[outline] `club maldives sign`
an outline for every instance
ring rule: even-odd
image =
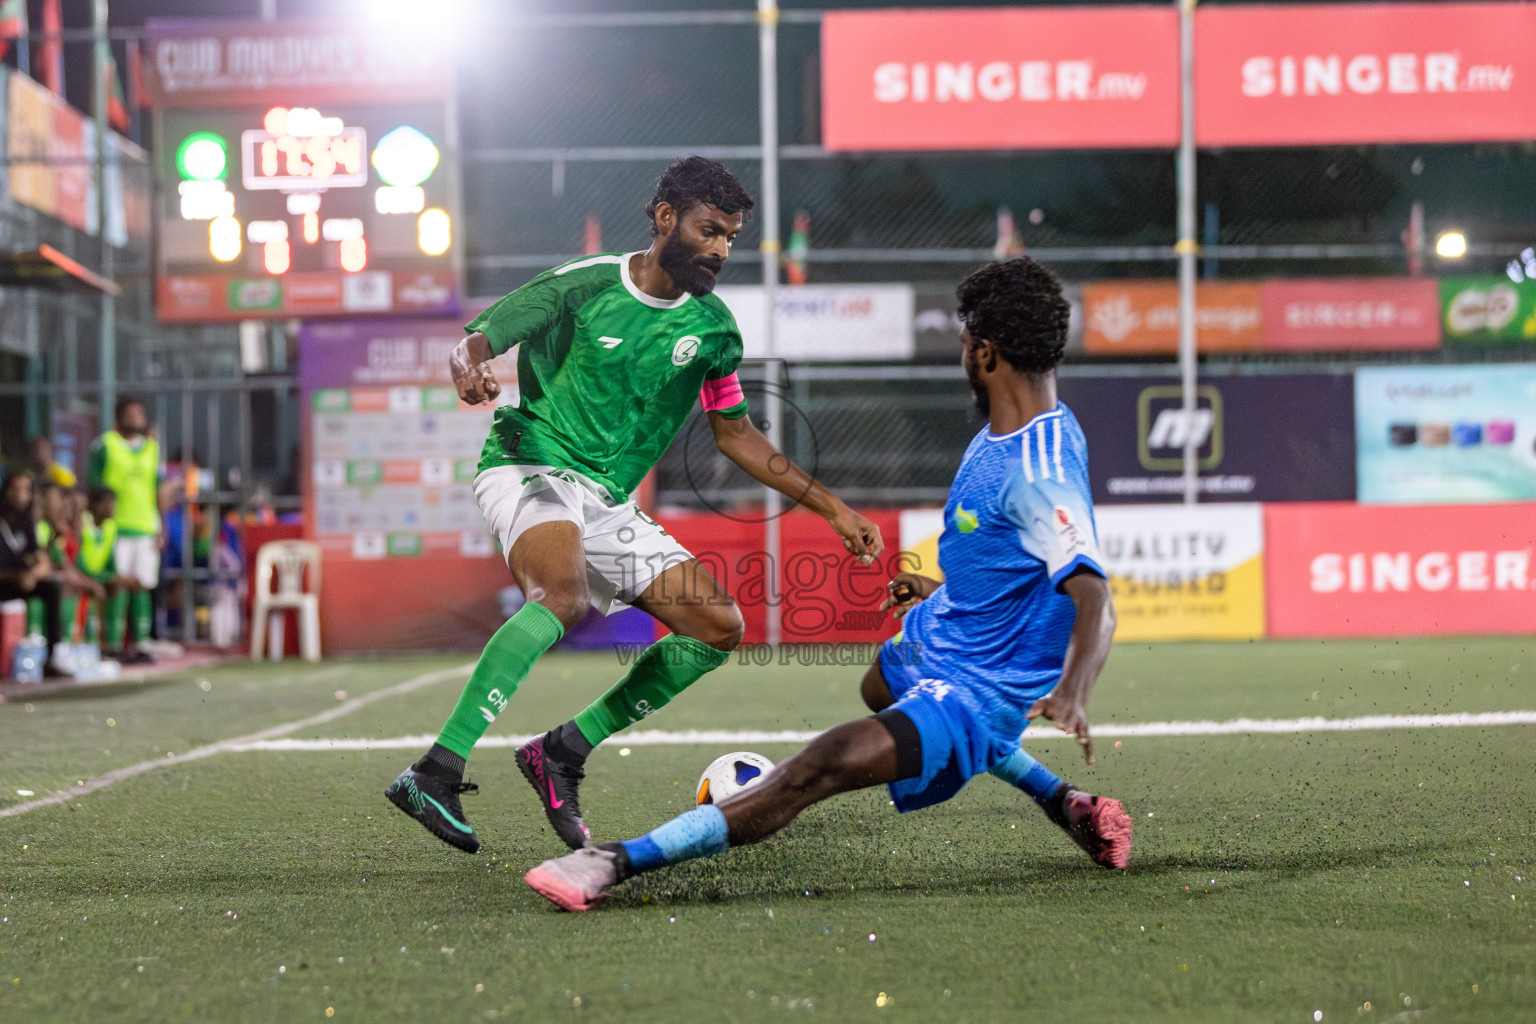
[[[833,151],[1077,148],[1172,148],[1179,140],[1179,54],[1177,14],[1161,7],[836,12],[823,19],[823,138]],[[1197,142],[1206,147],[1527,140],[1536,135],[1536,3],[1384,3],[1203,7],[1195,14],[1195,109]]]
[[[447,95],[449,68],[444,49],[431,32],[411,31],[400,26],[324,20],[246,21],[217,21],[206,19],[151,19],[147,24],[146,87],[152,102],[159,107],[211,108],[293,102],[296,96],[309,103],[378,103],[442,98]]]
[[[1536,137],[1536,3],[1393,3],[1201,8],[1196,19],[1196,137],[1201,146],[1271,146],[1361,143],[1526,140]]]
[[[1065,148],[1166,148],[1178,144],[1178,19],[1173,9],[1123,7],[1114,9],[1062,8],[983,10],[835,12],[823,18],[823,137],[827,149],[841,151]]]

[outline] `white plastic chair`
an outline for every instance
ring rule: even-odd
[[[251,659],[262,660],[264,638],[270,649],[270,660],[281,661],[284,654],[284,616],[271,614],[292,609],[298,613],[301,654],[305,661],[318,662],[321,658],[319,595],[321,580],[321,550],[318,544],[304,541],[284,540],[266,543],[258,550],[256,565],[256,592],[254,597],[251,626]]]

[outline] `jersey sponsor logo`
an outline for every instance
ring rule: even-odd
[[[1087,537],[1077,524],[1070,510],[1060,504],[1053,507],[1056,532],[1061,542],[1063,556],[1068,559],[1088,547]]]
[[[942,680],[934,678],[921,678],[909,693],[914,694],[930,694],[936,702],[941,702],[953,689],[951,685]]]
[[[955,518],[956,529],[963,534],[971,533],[979,527],[979,520],[975,513],[963,508],[963,504],[957,503]]]
[[[677,366],[687,366],[696,355],[701,344],[701,338],[691,335],[682,337],[675,343],[671,359],[673,364]]]
[[[603,347],[610,350],[623,343],[624,339],[620,337],[604,336],[600,336],[598,340],[603,343]]]

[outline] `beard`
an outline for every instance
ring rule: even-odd
[[[695,296],[702,296],[711,293],[715,289],[717,275],[723,264],[720,260],[707,256],[696,256],[682,241],[679,235],[675,232],[661,247],[658,259],[659,265],[671,278],[678,287]]]
[[[973,406],[984,420],[990,417],[990,395],[980,380],[975,365],[967,365],[965,369],[969,386],[972,394]]]

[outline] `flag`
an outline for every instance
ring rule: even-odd
[[[9,52],[11,41],[25,36],[28,30],[27,5],[26,0],[0,0],[0,59]]]
[[[1424,209],[1422,202],[1414,201],[1411,206],[1408,225],[1403,234],[1403,240],[1406,252],[1408,273],[1410,277],[1421,277],[1423,272],[1423,256],[1425,245]]]
[[[602,252],[602,234],[599,214],[589,213],[586,218],[584,229],[583,254],[588,255]]]
[[[795,214],[791,234],[784,254],[783,265],[788,283],[792,285],[802,285],[806,283],[809,246],[809,214],[803,210]]]
[[[42,16],[43,38],[38,48],[38,66],[40,70],[42,84],[57,95],[63,96],[64,86],[64,74],[62,36],[63,29],[61,7],[61,0],[44,0]]]
[[[1017,227],[1013,213],[1009,207],[999,207],[997,213],[997,236],[993,251],[994,259],[1003,260],[1022,255],[1025,249],[1020,231]]]
[[[130,40],[127,45],[127,98],[130,111],[140,109],[145,106],[144,98],[146,94],[143,73],[143,59],[140,44],[137,40]]]
[[[97,87],[107,90],[107,116],[109,124],[120,132],[127,132],[130,122],[129,109],[118,73],[114,55],[108,42],[104,42],[98,45],[97,58]]]

